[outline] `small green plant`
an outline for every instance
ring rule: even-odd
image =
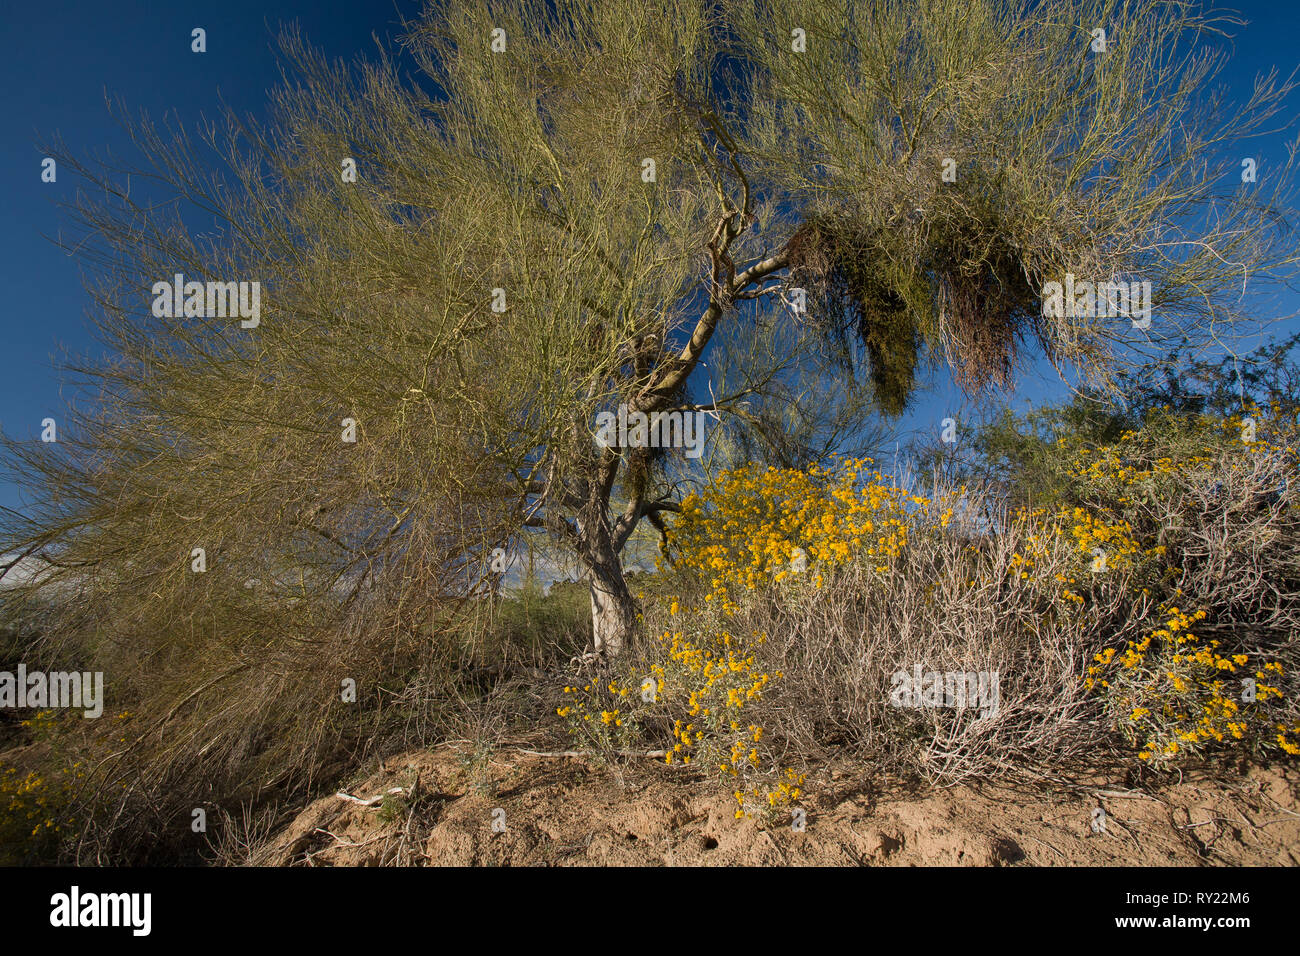
[[[476,795],[488,798],[494,793],[489,769],[495,749],[488,738],[480,736],[476,739],[472,750],[460,752],[457,757],[461,774],[466,782],[468,789]]]
[[[382,825],[392,825],[404,821],[411,810],[411,806],[404,793],[395,793],[385,795],[376,817]]]

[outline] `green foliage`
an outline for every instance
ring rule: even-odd
[[[578,654],[586,642],[590,621],[590,598],[587,584],[579,582],[555,583],[546,594],[539,583],[534,581],[508,593],[496,605],[494,614],[479,640],[483,641],[489,659],[520,659],[538,662]]]
[[[824,295],[822,317],[833,336],[851,329],[866,347],[884,407],[897,411],[909,386],[915,341],[946,360],[959,383],[970,390],[1008,383],[1023,341],[1037,340],[1054,361],[1073,365],[1095,384],[1107,383],[1122,342],[1141,340],[1124,321],[1101,316],[1044,317],[1039,296],[1044,284],[1070,274],[1100,282],[1120,278],[1150,281],[1160,320],[1147,334],[1167,343],[1185,332],[1203,342],[1210,320],[1237,318],[1243,261],[1259,262],[1274,279],[1294,273],[1296,248],[1274,211],[1294,207],[1290,164],[1273,194],[1219,188],[1223,179],[1240,172],[1237,142],[1282,108],[1292,84],[1262,81],[1250,103],[1229,109],[1212,85],[1228,54],[1209,39],[1236,22],[1193,5],[1150,0],[1051,0],[1033,3],[996,0],[886,0],[845,6],[789,0],[746,0],[728,13],[737,55],[756,63],[751,96],[734,108],[734,125],[745,130],[754,175],[799,209],[802,222],[791,243],[792,284],[808,283]],[[1094,48],[1093,24],[1107,30],[1105,50]],[[794,49],[793,27],[806,33],[806,50]]]
[[[1039,507],[1085,504],[1093,490],[1072,478],[1080,449],[1120,443],[1127,432],[1139,436],[1128,441],[1165,448],[1170,455],[1194,454],[1207,440],[1216,445],[1222,438],[1217,427],[1201,424],[1204,420],[1240,420],[1254,410],[1277,419],[1294,418],[1300,406],[1300,363],[1296,356],[1300,335],[1264,344],[1248,354],[1211,360],[1193,358],[1185,347],[1176,348],[1158,362],[1117,373],[1118,398],[1089,388],[1075,393],[1068,402],[1032,408],[1018,414],[1005,406],[978,426],[959,429],[958,457],[953,458],[944,447],[919,448],[927,479],[942,470],[953,480],[989,482],[1012,506]]]

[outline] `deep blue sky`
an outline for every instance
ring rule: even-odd
[[[98,3],[48,1],[8,5],[0,48],[0,108],[4,115],[0,170],[5,186],[0,223],[0,327],[5,335],[0,353],[0,427],[15,437],[36,436],[43,416],[62,417],[56,359],[60,347],[79,353],[92,347],[79,263],[45,239],[67,226],[54,202],[70,197],[76,178],[64,174],[55,185],[41,183],[39,142],[60,134],[79,157],[108,148],[123,151],[124,137],[105,109],[105,94],[124,99],[133,111],[174,112],[188,125],[215,111],[219,95],[238,110],[261,113],[267,90],[279,81],[272,40],[280,24],[298,20],[307,38],[331,56],[350,58],[374,50],[372,35],[395,36],[399,12],[413,16],[419,5],[402,0],[362,3],[339,0],[224,0],[209,3],[124,0]],[[1300,65],[1299,14],[1290,4],[1242,0],[1235,5],[1250,23],[1237,34],[1235,59],[1225,78],[1238,99],[1247,99],[1255,75],[1276,66],[1285,77]],[[951,387],[941,381],[902,422],[904,428],[931,428],[962,405]],[[1042,402],[1064,393],[1050,366],[1025,375],[1012,400]],[[1261,160],[1261,174],[1282,156],[1282,136],[1251,149]],[[205,27],[209,52],[200,56],[190,52],[190,30]],[[0,474],[0,506],[19,503],[14,490]],[[1300,300],[1294,297],[1273,304],[1276,315],[1300,312]],[[1300,100],[1288,112],[1300,114]]]

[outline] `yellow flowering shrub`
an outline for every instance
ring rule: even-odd
[[[1211,616],[1214,603],[1240,603],[1242,585],[1226,567],[1233,552],[1258,558],[1269,544],[1281,544],[1296,528],[1296,507],[1283,494],[1297,467],[1295,420],[1253,405],[1240,414],[1223,418],[1203,415],[1158,417],[1150,430],[1125,432],[1114,445],[1075,448],[1070,474],[1122,533],[1106,545],[1121,562],[1131,559],[1163,569],[1160,574],[1135,576],[1133,592],[1154,602],[1155,619],[1138,636],[1096,653],[1082,682],[1100,695],[1111,721],[1138,750],[1139,759],[1152,766],[1219,745],[1300,755],[1293,702],[1279,685],[1287,669],[1277,653],[1294,650],[1295,627],[1285,623],[1294,608],[1258,606],[1255,613],[1262,620],[1276,618],[1275,654],[1260,653],[1260,628],[1248,625],[1218,630],[1221,639],[1203,638],[1192,629]],[[1201,562],[1194,575],[1184,567],[1186,524],[1194,529],[1208,525],[1214,530],[1195,539],[1193,550],[1218,560]],[[1073,529],[1083,548],[1097,538],[1089,525]],[[1206,606],[1190,613],[1179,608],[1191,595]],[[1269,572],[1254,570],[1250,577],[1268,584]],[[1149,619],[1145,605],[1133,611],[1141,622]],[[1138,537],[1159,538],[1168,543],[1136,542]]]
[[[1090,624],[1108,627],[1093,640],[1121,639],[1122,646],[1097,651],[1082,681],[1147,765],[1214,745],[1268,747],[1295,755],[1300,729],[1281,702],[1284,661],[1198,637],[1190,628],[1209,612],[1179,612],[1180,582],[1202,593],[1211,608],[1235,582],[1181,567],[1178,534],[1207,520],[1207,506],[1232,512],[1237,499],[1275,488],[1278,476],[1296,473],[1295,422],[1253,407],[1242,416],[1159,422],[1147,429],[1125,432],[1112,446],[1077,445],[1066,450],[1076,500],[1055,509],[1015,510],[989,532],[1018,542],[1016,549],[967,545],[968,587],[978,592],[1005,576],[1028,589],[1017,592],[1017,613],[1050,616],[1056,625],[1091,607]],[[750,467],[722,474],[706,489],[688,498],[670,536],[670,553],[686,594],[702,595],[703,606],[692,608],[687,597],[673,597],[670,613],[688,616],[710,606],[727,619],[747,593],[770,591],[802,572],[805,588],[822,588],[834,569],[856,562],[885,592],[912,584],[895,579],[900,568],[913,575],[928,565],[908,552],[930,547],[966,506],[966,487],[925,498],[894,486],[864,458],[806,470]],[[1161,607],[1162,621],[1142,631],[1145,621]],[[1243,692],[1242,676],[1255,681]]]
[[[1270,681],[1282,677],[1285,668],[1278,660],[1250,665],[1252,654],[1220,654],[1221,641],[1198,637],[1191,629],[1208,615],[1204,609],[1189,613],[1172,604],[1160,611],[1161,623],[1138,640],[1128,641],[1122,653],[1111,647],[1096,654],[1084,680],[1085,686],[1105,691],[1104,698],[1113,723],[1138,750],[1138,759],[1153,764],[1198,751],[1212,742],[1278,748],[1290,755],[1300,754],[1296,739],[1300,725],[1277,722],[1269,717],[1270,701],[1282,699],[1284,693]]]
[[[576,742],[599,753],[608,753],[626,750],[636,745],[640,736],[639,709],[641,686],[630,678],[623,680],[594,676],[579,686],[575,684],[564,688],[564,701],[557,709],[557,715],[565,719],[569,732]]]
[[[1056,506],[1008,510],[981,488],[941,485],[927,496],[894,485],[865,458],[802,469],[751,466],[723,473],[685,500],[668,533],[654,600],[644,607],[651,635],[622,676],[569,687],[559,712],[579,740],[596,747],[661,751],[664,763],[706,773],[732,792],[737,816],[786,814],[802,797],[806,777],[778,755],[847,747],[893,770],[947,782],[1001,770],[1017,759],[1073,760],[1105,749],[1151,767],[1222,748],[1300,755],[1300,715],[1290,677],[1300,665],[1300,605],[1295,600],[1300,529],[1294,425],[1257,411],[1253,418],[1160,420],[1104,446],[1065,442],[1060,465],[1071,481]],[[898,674],[999,672],[1001,706],[897,705],[890,694]]]
[[[73,826],[69,811],[78,780],[85,776],[85,770],[79,763],[67,769],[44,773],[34,770],[25,773],[16,766],[8,765],[0,769],[0,863],[10,865],[38,861],[48,862],[54,852],[54,848]]]
[[[672,717],[671,746],[664,758],[667,764],[693,765],[731,785],[738,801],[736,817],[750,816],[757,806],[772,814],[792,806],[799,798],[804,777],[791,767],[784,770],[784,778],[773,789],[765,783],[776,773],[775,762],[767,748],[764,727],[750,714],[772,682],[782,679],[781,671],[767,672],[758,665],[755,651],[768,639],[764,633],[753,632],[744,640],[724,630],[715,630],[696,640],[681,631],[666,631],[658,638],[665,657],[650,670],[662,693],[661,703]]]
[[[888,484],[880,471],[871,468],[872,459],[844,459],[831,467],[813,466],[806,470],[752,466],[724,472],[709,487],[686,498],[669,537],[673,567],[696,577],[706,585],[702,600],[729,607],[738,593],[760,589],[811,568],[816,586],[825,583],[817,570],[863,556],[877,573],[888,574],[892,562],[907,546],[915,525],[913,514],[919,510],[934,517],[937,524],[946,528],[953,515],[953,503],[941,506]]]
[[[565,700],[557,709],[575,740],[600,752],[627,751],[643,739],[664,743],[663,761],[669,765],[692,766],[739,789],[732,791],[751,802],[737,810],[737,817],[746,816],[759,804],[774,812],[791,807],[800,797],[804,776],[790,767],[773,789],[763,783],[775,773],[762,726],[749,716],[771,683],[781,678],[781,673],[760,670],[753,651],[767,636],[756,632],[744,641],[726,631],[707,631],[698,639],[678,630],[661,633],[650,656],[655,660],[643,671],[620,678],[595,680],[564,688]]]

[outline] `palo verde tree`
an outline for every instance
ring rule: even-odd
[[[238,663],[330,631],[371,646],[430,623],[430,602],[472,594],[498,548],[543,529],[573,552],[590,580],[594,653],[617,656],[634,630],[636,611],[619,556],[642,522],[662,530],[694,448],[655,448],[637,416],[699,416],[738,449],[778,435],[792,375],[838,376],[831,421],[789,455],[822,454],[875,410],[901,412],[926,361],[942,361],[971,393],[1008,383],[1028,346],[1104,385],[1118,350],[1136,342],[1218,334],[1238,319],[1243,288],[1288,275],[1296,253],[1286,236],[1291,168],[1249,167],[1253,135],[1270,131],[1291,85],[1265,77],[1250,103],[1226,105],[1212,87],[1228,22],[1164,0],[558,0],[446,0],[407,25],[401,53],[349,66],[325,61],[295,34],[284,40],[289,76],[264,124],[229,115],[193,134],[141,120],[131,123],[145,160],[136,176],[56,151],[88,183],[73,211],[85,232],[72,243],[95,269],[98,323],[112,360],[76,365],[88,397],[69,411],[55,444],[7,439],[7,461],[34,496],[31,510],[5,515],[0,550],[27,572],[5,601],[60,595],[61,628],[159,660],[176,633],[204,630]],[[259,282],[258,317],[236,314],[193,283]],[[1149,283],[1149,322],[1097,290]],[[1075,290],[1063,307],[1043,308],[1051,282]],[[602,414],[620,414],[633,428],[601,437]]]

